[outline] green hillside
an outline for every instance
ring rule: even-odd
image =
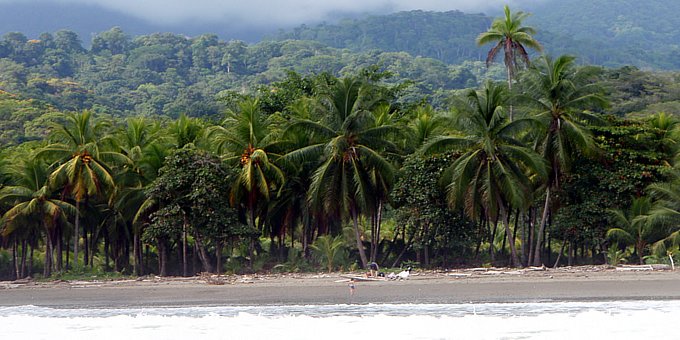
[[[631,65],[643,68],[664,69],[680,69],[679,47],[680,31],[675,14],[680,13],[680,3],[669,4],[657,0],[648,2],[602,0],[563,2],[551,1],[540,6],[514,9],[532,13],[527,23],[537,29],[537,38],[549,53],[555,55],[567,53],[578,55],[582,63],[616,67]],[[375,49],[385,51],[404,51],[413,55],[434,58],[450,64],[457,64],[467,60],[484,60],[488,48],[475,46],[475,37],[488,28],[493,18],[482,14],[465,14],[457,11],[443,12],[410,11],[381,16],[375,16],[343,21],[337,24],[322,24],[312,27],[303,25],[291,31],[280,33],[276,38],[280,40],[287,39],[313,40],[337,48],[348,48],[355,51],[367,51]]]

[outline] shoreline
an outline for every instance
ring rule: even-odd
[[[496,303],[625,300],[680,300],[680,271],[641,269],[633,267],[623,270],[600,266],[550,269],[470,269],[446,271],[415,271],[407,281],[357,281],[355,295],[350,302],[346,273],[243,275],[209,276],[205,275],[186,278],[144,277],[134,280],[88,281],[54,281],[42,282],[24,281],[0,282],[0,307],[29,305],[57,308],[112,308],[291,305],[363,304],[423,304]]]

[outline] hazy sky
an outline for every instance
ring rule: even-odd
[[[504,4],[519,5],[547,0],[352,0],[160,0],[0,0],[0,3],[32,2],[75,3],[97,5],[141,18],[157,24],[174,24],[199,20],[206,22],[229,21],[257,25],[282,26],[295,25],[333,19],[333,14],[341,13],[343,15],[354,13],[382,13],[415,9],[445,11],[450,9],[476,13],[491,10],[498,12]]]

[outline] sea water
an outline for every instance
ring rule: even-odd
[[[0,339],[179,339],[188,340],[211,339],[457,339],[660,339],[679,338],[675,325],[680,314],[680,301],[608,301],[604,302],[547,302],[525,303],[441,304],[296,305],[278,306],[240,306],[161,308],[65,309],[30,306],[0,307]]]

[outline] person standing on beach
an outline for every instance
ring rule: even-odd
[[[355,295],[356,286],[355,288],[355,281],[352,277],[352,279],[350,279],[348,284],[350,295],[350,300],[351,302],[351,298]]]

